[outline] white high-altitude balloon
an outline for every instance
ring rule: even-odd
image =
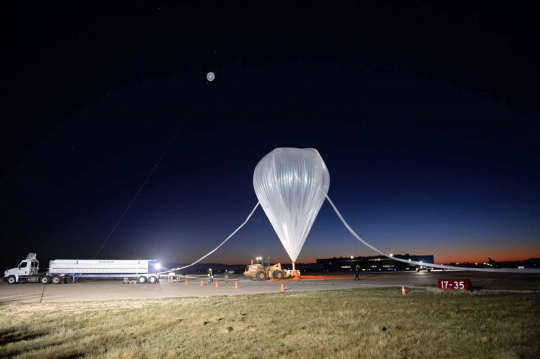
[[[215,76],[213,72],[209,72],[207,75],[207,80],[209,81],[213,81],[215,78]]]
[[[260,203],[292,261],[294,265],[308,234],[325,199],[325,195],[329,191],[330,178],[328,170],[318,151],[314,149],[278,148],[265,156],[258,164],[255,169],[253,182],[255,191]]]

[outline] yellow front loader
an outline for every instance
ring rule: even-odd
[[[292,277],[292,270],[283,270],[280,263],[272,265],[269,264],[269,257],[264,258],[258,257],[257,259],[257,263],[246,266],[245,270],[244,275],[249,278],[259,280],[273,279],[280,280],[284,278]]]

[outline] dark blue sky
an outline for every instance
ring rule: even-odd
[[[501,9],[489,2],[474,5],[457,2],[436,6],[419,3],[365,2],[335,8],[327,3],[269,8],[259,5],[173,4],[161,2],[109,7],[69,3],[2,5],[3,69],[1,75],[3,129],[1,139],[3,156],[0,189],[2,215],[0,264],[14,265],[29,252],[37,252],[41,261],[58,258],[92,258],[141,186],[188,112],[193,109],[162,161],[100,253],[101,258],[154,258],[171,263],[194,261],[211,250],[241,224],[257,202],[252,183],[253,170],[262,157],[277,147],[317,148],[329,168],[331,181],[329,194],[346,219],[364,239],[385,252],[435,255],[436,262],[520,259],[540,256],[539,87],[540,73],[538,27],[532,8],[521,5]],[[273,260],[290,261],[261,208],[249,223],[208,261],[244,263],[256,255],[269,255]],[[325,257],[374,254],[350,235],[325,203],[297,261],[306,262]],[[216,73],[216,80],[208,85],[205,77],[208,70]]]

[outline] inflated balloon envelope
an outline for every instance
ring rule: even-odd
[[[268,218],[291,259],[294,264],[298,256],[329,190],[330,180],[328,169],[318,151],[314,149],[278,148],[265,156],[258,164],[255,169],[253,182],[256,195]]]
[[[294,264],[300,252],[323,202],[327,199],[342,222],[352,235],[362,243],[380,254],[390,259],[407,263],[408,265],[425,266],[436,268],[464,270],[460,267],[418,262],[394,257],[379,250],[361,238],[347,223],[327,194],[329,189],[330,177],[325,164],[318,152],[314,149],[279,148],[266,155],[258,164],[254,173],[254,188],[259,201],[244,222],[221,243],[216,248],[193,263],[176,269],[180,270],[194,265],[213,253],[224,244],[246,224],[260,204],[263,208],[286,250]],[[515,269],[485,268],[465,268],[470,271],[503,272],[510,272]],[[529,269],[530,272],[538,273],[540,270]]]

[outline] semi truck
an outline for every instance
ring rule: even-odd
[[[58,259],[49,261],[49,269],[45,272],[39,272],[39,262],[36,257],[36,253],[29,253],[26,259],[22,260],[18,267],[6,270],[4,273],[3,281],[10,284],[21,283],[38,283],[47,284],[51,283],[58,284],[76,282],[81,278],[127,278],[131,280],[137,280],[138,283],[157,283],[159,280],[159,274],[160,264],[155,260],[93,260],[71,259]]]

